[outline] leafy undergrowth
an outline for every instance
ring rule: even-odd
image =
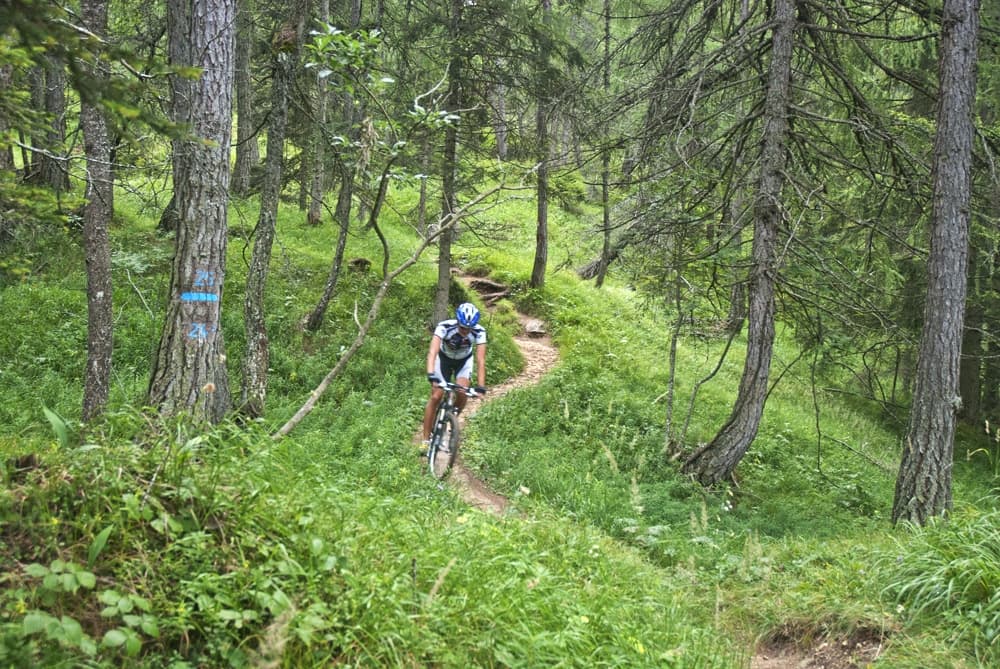
[[[694,620],[664,575],[598,533],[551,516],[527,522],[506,521],[471,511],[397,456],[369,462],[370,485],[359,484],[354,472],[336,473],[332,457],[290,442],[274,442],[261,430],[225,424],[206,432],[180,424],[156,426],[142,414],[114,415],[78,446],[59,446],[6,461],[0,510],[4,589],[0,590],[0,662],[5,666],[441,666],[736,666],[734,650],[718,642],[706,621]],[[389,494],[383,478],[392,477],[401,494]]]

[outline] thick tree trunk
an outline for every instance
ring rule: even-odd
[[[710,485],[730,477],[756,435],[767,395],[769,372],[774,343],[775,286],[777,275],[777,237],[782,215],[781,200],[786,160],[785,148],[788,131],[787,109],[790,101],[791,65],[796,25],[794,0],[775,0],[772,54],[765,105],[761,173],[755,201],[752,264],[749,280],[750,295],[747,352],[742,378],[730,417],[710,443],[699,449],[684,463],[683,470],[704,485]]]
[[[203,72],[197,80],[172,77],[172,116],[178,122],[189,124],[195,136],[194,140],[180,139],[174,142],[173,177],[178,222],[169,301],[150,381],[148,402],[166,416],[190,411],[194,418],[217,423],[231,406],[224,342],[220,319],[226,264],[227,218],[230,159],[235,0],[169,0],[167,7],[171,61],[176,65],[195,66]]]
[[[245,197],[250,194],[253,169],[260,163],[260,153],[257,141],[257,132],[253,101],[253,90],[251,78],[251,49],[254,39],[254,27],[249,0],[239,0],[237,11],[237,36],[235,55],[235,85],[237,108],[237,141],[235,149],[236,154],[231,185],[233,194],[240,197]]]
[[[84,421],[89,421],[102,413],[108,401],[113,347],[113,328],[111,258],[109,228],[113,213],[113,173],[111,167],[111,147],[106,119],[98,106],[91,101],[81,100],[80,124],[83,132],[87,167],[86,203],[84,210],[84,243],[86,259],[88,309],[88,351],[85,375],[82,417]],[[83,0],[81,8],[84,25],[95,35],[104,35],[107,31],[108,6],[106,0]],[[93,72],[95,76],[106,77],[106,72]]]
[[[947,513],[952,503],[952,470],[955,424],[961,401],[958,391],[960,354],[966,293],[972,145],[975,134],[972,113],[975,98],[979,0],[945,0],[943,9],[939,69],[939,89],[933,172],[934,176],[928,282],[914,393],[897,481],[892,514],[893,522],[906,521],[921,524]]]

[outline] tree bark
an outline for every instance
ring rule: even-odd
[[[331,268],[320,299],[315,307],[306,320],[306,329],[310,331],[317,331],[322,325],[326,311],[334,293],[342,267],[349,227],[352,202],[354,177],[353,170],[345,165],[342,170],[342,178],[335,213],[335,217],[339,227],[339,231],[337,243],[332,261]]]
[[[694,452],[682,469],[704,485],[711,485],[730,477],[756,435],[767,395],[769,373],[774,341],[775,285],[777,277],[777,237],[782,215],[781,195],[785,180],[786,144],[789,127],[787,115],[791,85],[791,65],[796,27],[794,0],[775,0],[771,60],[765,104],[761,168],[754,209],[754,234],[749,282],[750,294],[747,351],[743,373],[734,406],[728,419],[711,442]]]
[[[13,171],[15,168],[13,147],[5,142],[0,147],[0,171]],[[13,73],[13,66],[8,64],[0,66],[0,90],[9,91],[12,83]],[[3,133],[11,128],[5,118],[0,118],[0,133]]]
[[[188,412],[197,420],[219,422],[231,406],[223,333],[220,320],[226,263],[227,224],[233,84],[235,0],[170,0],[167,5],[170,57],[175,65],[198,67],[203,74],[196,80],[171,77],[173,120],[188,125],[196,137],[174,140],[173,178],[178,224],[170,285],[170,296],[148,390],[148,402],[164,416]]]
[[[248,0],[239,0],[237,10],[237,32],[238,38],[235,44],[235,86],[237,109],[237,140],[235,150],[235,160],[231,184],[233,194],[239,197],[245,197],[250,194],[253,168],[260,164],[260,153],[257,141],[257,132],[253,101],[253,90],[251,78],[251,50],[254,39],[254,25]]]
[[[272,42],[272,81],[270,121],[268,128],[264,183],[258,220],[255,230],[255,242],[247,277],[247,284],[244,299],[244,324],[246,340],[246,353],[242,369],[243,375],[240,406],[240,413],[250,417],[264,416],[267,390],[267,375],[269,363],[269,341],[264,310],[264,296],[276,227],[276,221],[282,182],[283,155],[287,125],[288,93],[295,73],[306,20],[304,3],[299,2],[293,10],[292,23],[281,26],[278,34]]]
[[[69,191],[70,185],[67,161],[62,155],[66,138],[66,77],[62,62],[54,58],[50,58],[45,69],[45,110],[51,117],[51,123],[45,142],[47,151],[41,157],[41,180],[56,192]]]
[[[316,125],[313,131],[311,164],[312,168],[309,205],[307,215],[307,225],[319,225],[322,220],[322,204],[324,192],[325,169],[326,165],[325,148],[326,141],[325,137],[327,109],[329,95],[327,81],[323,78],[317,77],[316,95],[317,99],[316,120]],[[325,26],[330,20],[329,0],[320,0],[320,20]]]
[[[610,187],[610,148],[606,145],[601,148],[601,197],[602,219],[602,249],[595,279],[595,287],[602,287],[610,261],[611,246]],[[611,37],[611,0],[604,0],[603,7],[604,30],[603,45],[602,88],[606,97],[610,96],[610,79],[611,57],[610,51]],[[608,141],[609,132],[607,123],[604,125],[604,143]]]
[[[88,310],[87,361],[85,375],[82,414],[83,421],[89,421],[102,413],[108,401],[113,347],[113,328],[111,258],[109,228],[113,213],[113,173],[111,167],[111,147],[107,123],[102,111],[94,101],[81,100],[80,122],[83,133],[87,165],[86,198],[83,235],[86,260]],[[84,25],[95,35],[105,35],[107,31],[108,7],[106,0],[83,0],[81,8]],[[107,78],[105,70],[92,73],[97,77]]]
[[[442,209],[441,220],[450,221],[458,210],[457,195],[457,169],[458,119],[446,127],[442,163]],[[438,322],[447,316],[449,307],[451,276],[451,248],[455,233],[455,226],[451,225],[438,236],[438,272],[432,316],[432,322]],[[447,106],[454,114],[463,107],[462,83],[463,71],[461,56],[458,52],[458,46],[464,0],[451,0],[451,31],[453,51],[449,64],[448,77]]]
[[[537,209],[535,253],[530,282],[532,288],[544,287],[548,250],[548,182],[550,142],[547,115],[549,111],[545,94],[549,55],[548,46],[542,46],[539,55],[539,80],[538,95],[536,99],[536,127],[539,161],[537,171]],[[551,21],[551,0],[542,0],[543,22],[547,27]]]
[[[977,271],[977,249],[974,243],[969,246],[967,293],[970,297],[965,318],[961,346],[959,380],[961,403],[959,417],[964,423],[977,424],[981,417],[982,395],[983,329],[985,325],[981,300],[978,296],[976,277]]]
[[[507,122],[507,87],[502,83],[498,83],[493,88],[494,109],[493,112],[493,123],[496,146],[496,150],[497,158],[501,161],[505,161],[508,156],[508,136],[509,132]]]
[[[918,355],[915,388],[894,497],[892,522],[906,521],[921,524],[946,514],[952,505],[952,471],[955,424],[961,401],[958,391],[960,354],[964,314],[968,252],[972,146],[975,133],[972,114],[975,98],[979,0],[944,0],[940,47],[937,123],[933,156],[933,195],[927,296]]]

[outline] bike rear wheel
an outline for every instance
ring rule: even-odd
[[[446,413],[436,424],[431,436],[431,442],[428,455],[430,473],[436,478],[441,479],[447,476],[456,459],[459,440],[459,426],[457,416],[451,413]]]

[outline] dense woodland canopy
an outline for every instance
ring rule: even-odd
[[[543,302],[547,282],[568,271],[604,293],[621,286],[657,323],[660,425],[625,425],[635,442],[658,430],[654,469],[665,468],[710,494],[739,489],[739,465],[753,450],[772,395],[789,376],[808,379],[817,445],[829,440],[818,397],[838,397],[884,422],[902,437],[891,516],[893,524],[927,526],[951,512],[955,431],[987,428],[1000,411],[1000,114],[1000,4],[978,0],[700,0],[527,3],[510,0],[350,0],[165,0],[0,1],[0,291],[43,273],[39,249],[67,229],[85,261],[87,325],[79,420],[95,427],[113,410],[119,294],[140,289],[111,282],[122,195],[144,212],[173,252],[163,266],[164,310],[157,312],[148,368],[127,371],[148,380],[145,391],[126,400],[165,421],[190,419],[197,429],[251,430],[268,420],[274,443],[293,433],[376,333],[391,292],[422,262],[434,264],[436,283],[412,329],[443,319],[459,298],[454,277],[464,239],[489,247],[521,234],[531,238],[530,273],[519,279],[525,302]],[[331,306],[352,280],[348,242],[363,235],[376,240],[378,254],[355,261],[378,277],[366,293],[359,290],[336,357],[292,416],[274,414],[275,339],[288,330],[331,338]],[[291,205],[309,232],[335,231],[324,256],[322,288],[292,322],[274,319],[273,267],[296,265],[283,250],[277,212]],[[700,390],[732,364],[740,369],[726,417],[692,437]],[[553,255],[553,217],[596,211],[580,245],[588,255]],[[681,392],[675,386],[684,341],[711,341],[718,353]],[[505,221],[489,214],[506,201],[530,199],[533,216]],[[243,236],[241,284],[234,285],[230,242]],[[959,619],[956,629],[1000,629],[984,615]],[[405,212],[392,198],[396,190],[418,193]],[[250,203],[254,216],[234,232],[232,220]],[[571,422],[570,401],[548,407]],[[124,494],[137,519],[147,503]],[[794,342],[794,358],[776,352],[781,341]],[[92,562],[112,534],[91,544]],[[987,578],[962,591],[991,590]],[[672,547],[657,557],[675,568]],[[849,504],[870,505],[863,490]],[[433,583],[429,604],[451,565]]]
[[[934,471],[901,470],[895,518],[922,520],[949,509],[948,482],[928,498],[925,481],[946,479],[955,418],[974,424],[1000,409],[1000,312],[997,307],[997,162],[998,8],[974,2],[687,2],[521,3],[502,0],[356,3],[207,0],[141,4],[87,0],[77,5],[22,0],[2,3],[0,62],[5,91],[0,107],[5,281],[18,276],[17,243],[62,222],[83,226],[88,261],[90,322],[84,418],[99,416],[107,401],[113,338],[108,231],[114,218],[113,185],[136,190],[162,209],[161,229],[176,236],[170,305],[145,399],[166,415],[190,411],[215,423],[231,411],[257,417],[266,413],[268,340],[264,302],[279,198],[295,191],[309,225],[330,217],[341,230],[324,295],[308,318],[308,328],[319,329],[344,262],[344,241],[354,225],[376,231],[392,182],[420,179],[422,197],[413,228],[439,249],[435,319],[448,311],[452,244],[457,234],[497,235],[469,213],[489,180],[500,190],[529,189],[537,200],[536,235],[531,287],[543,286],[548,265],[548,204],[586,193],[602,203],[601,256],[576,260],[578,272],[601,283],[613,271],[674,312],[676,330],[716,330],[749,338],[744,374],[730,418],[713,439],[685,459],[683,469],[707,485],[728,478],[752,442],[772,383],[772,350],[777,323],[791,329],[814,370],[845,370],[853,383],[840,389],[881,405],[888,417],[909,424],[911,451],[940,454]],[[219,308],[225,284],[227,201],[260,195],[244,310],[244,331],[224,333],[247,341],[239,379],[229,379]],[[685,448],[683,433],[668,417],[665,439],[669,451]],[[386,247],[385,287],[409,265],[390,267]],[[358,342],[379,312],[376,300]]]

